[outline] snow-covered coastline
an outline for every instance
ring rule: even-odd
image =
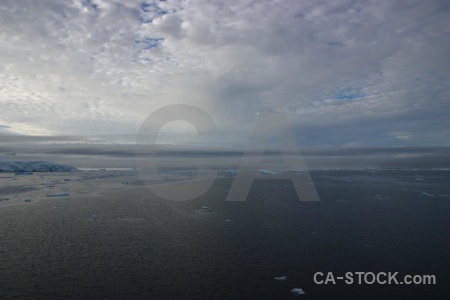
[[[58,163],[46,161],[0,161],[0,172],[71,172],[78,171],[78,169],[69,165]]]

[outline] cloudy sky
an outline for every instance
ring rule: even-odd
[[[50,143],[133,144],[146,117],[158,109],[171,104],[190,104],[204,110],[216,124],[217,132],[198,138],[194,126],[182,121],[175,121],[164,126],[158,138],[158,143],[209,145],[231,148],[247,145],[263,105],[287,115],[301,147],[381,147],[404,146],[416,147],[449,146],[450,72],[450,1],[415,1],[259,1],[240,0],[228,1],[106,1],[13,0],[0,2],[0,137],[3,143]]]

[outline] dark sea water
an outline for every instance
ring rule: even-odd
[[[372,171],[316,171],[311,174],[320,197],[321,202],[300,202],[289,180],[255,180],[246,202],[225,202],[233,178],[218,179],[208,193],[197,199],[183,202],[171,202],[151,195],[145,187],[105,193],[101,198],[96,196],[65,199],[49,199],[35,203],[0,207],[0,299],[369,299],[450,299],[450,171],[398,170]],[[316,284],[313,279],[316,272],[332,272],[337,276],[359,271],[366,272],[399,272],[399,280],[405,275],[436,275],[437,285],[418,285],[346,284],[342,281],[325,285]],[[289,293],[292,288],[302,288],[307,295],[297,297]],[[195,213],[191,211],[207,205],[213,212]],[[273,280],[274,276],[288,276],[286,281]]]

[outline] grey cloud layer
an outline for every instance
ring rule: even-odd
[[[0,161],[9,160],[50,160],[70,164],[78,168],[100,168],[107,167],[146,168],[150,166],[164,168],[196,168],[200,166],[212,168],[238,168],[244,154],[244,149],[227,150],[209,149],[202,150],[170,145],[160,145],[156,148],[147,146],[139,147],[135,145],[87,144],[75,143],[71,144],[51,143],[45,144],[33,143],[34,139],[27,142],[21,140],[11,144],[3,142],[0,146],[0,155]],[[448,155],[449,148],[443,147],[409,147],[367,148],[306,148],[301,151],[309,169],[360,168],[418,168],[422,169],[439,168],[450,168],[450,159]],[[261,164],[265,162],[282,162],[283,158],[278,151],[265,151]],[[248,152],[245,154],[260,156],[261,152]],[[73,141],[80,140],[72,136]],[[54,143],[60,139],[53,139]],[[10,155],[15,151],[15,155]]]
[[[42,135],[114,136],[110,142],[123,142],[120,136],[137,134],[141,124],[150,113],[166,104],[185,103],[199,106],[210,114],[220,130],[206,142],[246,145],[261,105],[273,106],[287,113],[303,146],[448,146],[449,130],[447,115],[450,107],[450,46],[449,1],[205,1],[54,1],[20,1],[2,2],[0,10],[0,124],[11,127],[1,129],[15,134]],[[172,131],[167,131],[167,142],[179,143],[186,129],[176,125]]]

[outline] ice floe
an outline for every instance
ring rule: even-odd
[[[287,276],[281,276],[277,277],[274,277],[274,280],[284,281],[287,280]]]
[[[426,192],[422,192],[422,193],[419,194],[421,195],[431,197],[435,196],[434,195]]]
[[[291,293],[297,296],[302,295],[306,294],[305,293],[301,288],[293,288],[291,291]]]

